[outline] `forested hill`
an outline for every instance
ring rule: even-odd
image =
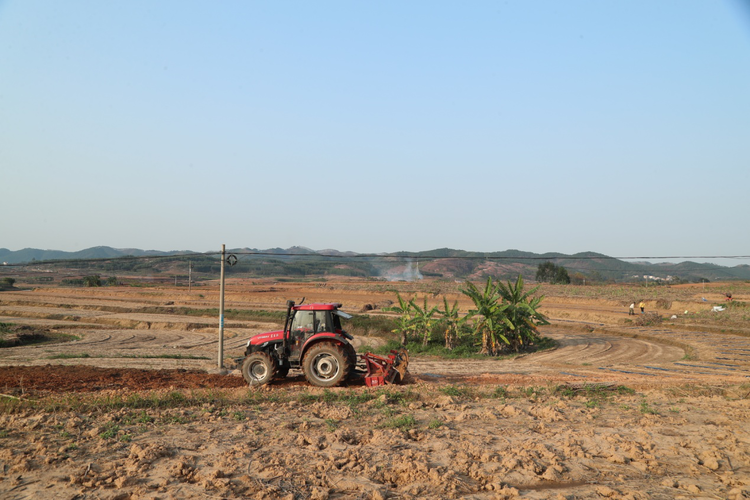
[[[554,252],[539,254],[517,250],[508,250],[493,252],[475,252],[445,248],[419,252],[397,252],[385,254],[360,254],[329,249],[316,251],[303,247],[293,247],[285,249],[277,248],[263,250],[244,248],[226,250],[239,256],[238,264],[231,269],[232,275],[245,274],[253,276],[312,276],[339,275],[396,279],[442,278],[447,279],[482,279],[488,276],[511,279],[520,273],[532,280],[539,265],[547,261],[564,267],[574,280],[593,280],[636,281],[650,279],[665,280],[670,278],[685,281],[750,279],[750,266],[742,265],[731,267],[685,261],[677,264],[652,264],[644,262],[628,262],[594,252],[586,252],[570,255]],[[195,263],[197,272],[214,273],[218,268],[218,252],[198,253],[185,250],[173,251],[117,249],[105,245],[74,252],[28,248],[16,251],[0,248],[0,263],[8,265],[54,263],[54,261],[88,261],[85,267],[96,269],[98,259],[103,269],[128,271],[135,268],[144,271],[152,266],[156,272],[165,271],[188,258]],[[136,263],[137,258],[156,257],[153,261]],[[79,267],[72,262],[68,263],[73,267]]]

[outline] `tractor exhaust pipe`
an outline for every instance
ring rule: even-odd
[[[290,325],[289,323],[290,321],[291,311],[295,304],[294,300],[287,300],[287,309],[284,327],[284,332],[282,337],[283,339],[282,343],[282,347],[284,355],[288,354],[287,353],[288,335]]]

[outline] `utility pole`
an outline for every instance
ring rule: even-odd
[[[224,325],[224,305],[225,283],[225,261],[226,259],[225,244],[222,244],[220,274],[220,303],[219,307],[220,311],[219,337],[218,358],[218,367],[220,370],[224,368],[223,363]]]
[[[193,266],[191,261],[189,261],[189,278],[188,282],[189,286],[189,293],[191,292],[192,274],[192,270]]]

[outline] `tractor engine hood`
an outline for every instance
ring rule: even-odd
[[[250,338],[249,345],[259,345],[263,344],[267,342],[279,342],[283,341],[284,332],[282,329],[277,331],[269,332],[256,335]]]

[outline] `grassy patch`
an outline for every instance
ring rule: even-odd
[[[349,333],[355,336],[371,336],[383,338],[393,338],[392,332],[396,327],[396,322],[392,317],[376,315],[377,316],[357,315],[347,321],[344,327]]]
[[[162,354],[158,355],[121,355],[117,357],[126,358],[139,358],[162,359],[190,359],[207,360],[212,358],[204,356],[191,355],[175,354]]]
[[[507,388],[503,386],[499,386],[494,389],[494,390],[490,395],[491,398],[505,399],[509,397],[509,394]]]
[[[428,424],[428,428],[431,429],[437,429],[441,427],[446,424],[441,420],[437,419],[432,419]]]
[[[543,387],[529,386],[528,387],[522,388],[521,391],[524,396],[530,399],[536,399],[539,397],[544,395],[547,391],[547,389]]]
[[[594,384],[585,384],[580,386],[561,385],[554,388],[552,392],[561,395],[568,397],[581,396],[589,398],[596,397],[606,397],[613,394],[626,395],[631,395],[636,392],[632,389],[622,385]]]
[[[414,388],[406,386],[390,386],[374,389],[365,388],[329,389],[318,392],[289,390],[235,390],[221,391],[209,389],[153,391],[113,394],[72,393],[47,396],[37,400],[21,398],[0,398],[0,413],[15,413],[31,410],[39,410],[51,413],[70,412],[93,415],[116,414],[112,422],[123,427],[125,432],[136,436],[139,428],[145,429],[156,424],[183,424],[195,420],[194,413],[209,413],[239,422],[254,418],[254,412],[261,416],[268,410],[269,405],[295,402],[304,407],[312,403],[351,408],[355,414],[364,415],[374,412],[382,415],[382,427],[407,429],[418,427],[414,417],[403,413],[413,402],[432,402],[444,395],[463,400],[521,398],[532,402],[553,401],[555,397],[578,399],[589,408],[596,408],[612,402],[619,395],[632,396],[635,391],[623,386],[592,386],[567,386],[549,387],[529,386],[510,389],[506,386],[493,387],[452,385]],[[641,414],[656,413],[644,400],[640,407]],[[436,428],[444,424],[442,420],[423,424],[430,428]],[[331,421],[324,424],[332,429],[340,427],[340,422]]]
[[[462,386],[448,385],[450,386],[443,387],[439,389],[443,394],[454,397],[463,398],[463,399],[474,398],[476,394],[474,389],[470,387],[466,386]]]
[[[47,359],[69,359],[88,358],[92,357],[87,353],[59,353],[47,357]]]
[[[519,352],[505,352],[498,356],[489,356],[478,352],[479,348],[468,337],[461,340],[459,344],[452,349],[448,349],[444,346],[444,342],[432,340],[426,346],[421,342],[409,342],[406,347],[410,356],[418,355],[421,356],[431,356],[444,359],[482,359],[505,360],[512,359],[518,356],[532,352],[538,352],[554,348],[558,345],[553,339],[542,337],[532,346],[527,350]],[[397,350],[402,348],[401,344],[396,340],[392,339],[383,346],[371,351],[377,354],[384,355],[389,354],[391,350]]]
[[[165,425],[182,425],[188,423],[192,420],[192,417],[184,415],[168,415],[170,414],[161,416],[160,422]]]
[[[380,427],[385,428],[394,428],[404,430],[408,430],[413,428],[417,426],[417,422],[414,416],[408,414],[391,418],[384,422]]]
[[[298,395],[296,399],[299,403],[308,404],[318,402],[323,402],[331,404],[344,404],[355,410],[361,404],[377,399],[382,402],[381,406],[387,404],[403,404],[407,399],[412,401],[415,397],[409,390],[405,393],[382,388],[376,390],[355,390],[351,389],[345,391],[325,389],[321,394],[313,394],[309,392],[305,392]]]
[[[329,432],[333,432],[337,429],[338,425],[338,421],[337,420],[332,418],[325,419],[325,423],[327,427]]]
[[[287,311],[248,310],[240,309],[224,309],[224,315],[225,319],[271,322],[283,324]],[[183,307],[153,306],[139,309],[137,312],[149,314],[160,314],[179,315],[197,317],[219,317],[219,308],[207,308],[203,309]]]
[[[377,400],[385,400],[386,405],[387,404],[399,405],[404,406],[408,403],[419,399],[419,395],[412,392],[410,388],[405,389],[407,390],[387,389],[381,389],[376,392]]]
[[[588,408],[596,408],[600,407],[604,404],[610,402],[615,395],[631,395],[635,393],[633,389],[620,385],[616,386],[601,384],[587,384],[580,386],[561,385],[552,388],[551,393],[568,399],[580,398],[585,400],[584,405]]]
[[[639,411],[644,414],[658,415],[659,414],[657,410],[650,406],[648,402],[644,399],[645,400],[642,400],[639,407]]]
[[[451,350],[447,349],[441,343],[429,343],[425,346],[420,342],[409,342],[406,347],[410,355],[432,356],[447,359],[487,359],[487,356],[477,353],[477,347],[471,344],[463,344],[458,346]],[[391,350],[397,350],[402,348],[401,344],[395,340],[390,340],[385,345],[378,348],[374,351],[376,354],[385,355],[389,354]],[[506,359],[512,356],[498,357],[495,359]]]
[[[300,403],[305,404],[309,404],[314,403],[320,400],[321,399],[319,395],[313,394],[309,392],[304,392],[297,397],[297,401]]]
[[[85,413],[103,413],[120,410],[124,408],[137,410],[183,408],[208,406],[219,407],[227,406],[231,399],[221,391],[211,390],[195,390],[191,391],[148,392],[142,393],[96,395],[71,393],[51,396],[40,400],[0,400],[0,412],[7,413],[12,413],[24,408],[40,409],[50,413],[71,411]]]
[[[58,343],[79,340],[80,337],[65,333],[53,332],[24,325],[16,325],[9,323],[0,323],[0,348],[7,347],[12,347],[48,343]]]
[[[340,400],[349,406],[353,408],[357,407],[361,404],[372,400],[376,398],[376,394],[371,391],[347,391]]]
[[[104,430],[98,435],[102,439],[112,439],[118,435],[116,434],[120,431],[120,426],[113,423],[109,423],[104,426]]]
[[[127,414],[121,418],[121,422],[126,425],[132,425],[137,423],[144,425],[154,422],[154,418],[149,415],[145,410],[142,410],[138,413],[131,413]]]

